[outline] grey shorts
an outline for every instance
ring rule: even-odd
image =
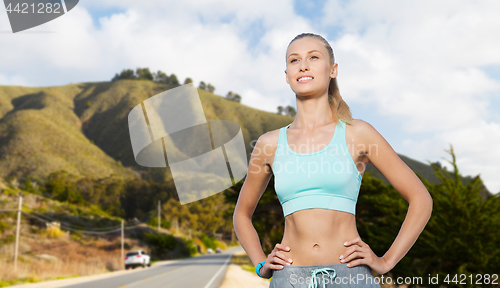
[[[273,274],[269,288],[305,288],[314,287],[312,288],[351,287],[381,288],[377,278],[371,274],[371,268],[364,264],[358,265],[351,268],[346,266],[348,263],[338,263],[340,264],[316,265],[286,265],[281,269],[273,270]]]

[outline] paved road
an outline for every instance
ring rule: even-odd
[[[243,250],[241,246],[225,249],[222,253],[205,255],[178,261],[173,263],[146,268],[136,268],[137,272],[126,274],[88,282],[65,286],[65,288],[136,288],[140,287],[149,288],[154,288],[158,287],[165,288],[218,288],[221,284],[224,278],[232,254]]]

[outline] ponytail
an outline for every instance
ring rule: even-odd
[[[332,115],[336,123],[340,119],[344,121],[349,124],[352,124],[352,115],[349,107],[340,94],[337,81],[337,78],[331,78],[328,91],[328,100],[330,107],[332,111]]]

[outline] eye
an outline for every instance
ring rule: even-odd
[[[315,58],[319,59],[320,58],[316,56],[312,56],[311,59],[314,58]]]
[[[298,59],[294,59],[289,62],[292,63]]]

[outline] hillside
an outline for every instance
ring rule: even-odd
[[[0,86],[0,177],[7,179],[15,178],[22,179],[29,176],[35,179],[45,179],[51,172],[65,170],[76,175],[100,178],[114,174],[126,177],[137,177],[137,170],[152,175],[159,173],[160,180],[169,179],[168,169],[151,169],[142,167],[136,164],[133,155],[129,135],[127,117],[131,109],[142,101],[172,87],[165,84],[149,81],[122,80],[112,82],[78,83],[54,87],[40,87]],[[246,145],[247,153],[251,153],[250,141],[268,131],[282,127],[294,119],[259,110],[223,98],[203,90],[199,90],[200,98],[208,121],[221,119],[237,121],[241,126]]]
[[[119,162],[111,158],[82,133],[81,121],[74,111],[74,98],[81,90],[77,84],[64,86],[43,88],[16,87],[0,86],[0,176],[4,178],[23,178],[29,175],[36,179],[39,178],[44,179],[52,171],[65,170],[76,175],[86,175],[94,177],[101,177],[113,174],[134,178],[135,174],[132,170],[122,167]]]

